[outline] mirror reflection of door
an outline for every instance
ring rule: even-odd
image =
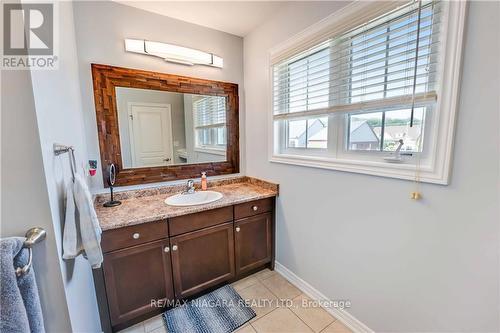
[[[226,112],[227,106],[226,97],[209,95],[188,94],[157,90],[153,90],[125,87],[115,87],[122,165],[124,169],[147,167],[152,167],[225,161],[227,148],[226,119]]]
[[[147,167],[168,165],[172,164],[173,157],[172,146],[171,104],[145,103],[141,103],[129,102],[129,128],[131,148],[132,163],[132,167]]]

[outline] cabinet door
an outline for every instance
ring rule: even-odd
[[[234,254],[233,223],[231,222],[174,237],[171,238],[172,252],[172,263],[176,298],[183,298],[197,293],[209,287],[213,286],[235,277]]]
[[[263,265],[271,261],[272,257],[272,213],[266,213],[235,221],[235,246],[236,268],[237,274],[245,272]]]
[[[173,300],[174,296],[173,290],[169,241],[164,239],[157,241],[111,252],[104,255],[103,269],[111,321],[113,326],[149,313],[159,313],[165,310],[158,307],[151,307],[151,300]]]

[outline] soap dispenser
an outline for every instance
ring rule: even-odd
[[[202,191],[206,191],[207,189],[207,179],[206,172],[202,172],[201,181],[201,189]]]

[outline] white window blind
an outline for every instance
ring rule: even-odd
[[[216,127],[221,126],[225,126],[226,118],[226,101],[225,97],[215,96],[207,96],[196,100],[193,103],[193,108],[195,116],[195,127],[198,128]]]
[[[441,5],[436,1],[412,1],[406,5],[387,13],[351,30],[330,38],[307,50],[273,65],[273,111],[275,120],[305,117],[316,117],[336,112],[366,112],[386,107],[419,106],[434,102],[437,95],[438,67],[440,35]]]
[[[196,146],[200,147],[207,146],[226,146],[226,98],[219,96],[205,96],[194,101],[193,102],[193,109],[196,137]]]

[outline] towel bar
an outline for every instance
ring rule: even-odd
[[[53,150],[55,155],[58,156],[65,153],[69,152],[70,154],[70,164],[72,176],[72,180],[74,181],[76,170],[76,161],[74,153],[74,149],[75,150],[73,146],[68,146],[56,143],[54,143],[53,146]]]
[[[21,276],[27,273],[31,267],[32,263],[32,246],[42,241],[46,238],[46,232],[43,228],[39,227],[35,227],[30,229],[29,229],[25,235],[26,239],[23,244],[23,248],[27,248],[29,252],[28,262],[25,266],[16,268],[16,276]]]
[[[74,149],[74,147],[72,146],[68,146],[60,144],[54,143],[53,148],[55,156],[60,155]]]

